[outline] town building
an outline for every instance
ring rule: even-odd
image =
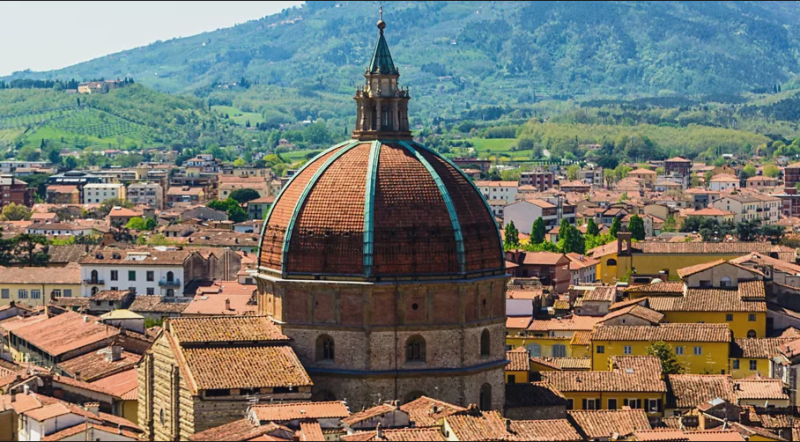
[[[263,197],[250,201],[247,204],[247,210],[249,219],[262,221],[266,216],[270,208],[275,201],[275,197],[271,196]]]
[[[75,205],[80,204],[80,197],[81,193],[78,187],[73,185],[49,185],[46,189],[46,198],[48,203],[58,205]]]
[[[506,260],[516,265],[509,270],[513,276],[523,278],[536,278],[545,286],[551,286],[555,289],[557,293],[566,293],[571,283],[570,265],[571,261],[564,254],[548,252],[527,252],[519,250],[506,251]]]
[[[130,185],[127,190],[127,200],[136,205],[145,205],[160,210],[164,209],[164,189],[160,184],[148,182],[136,183]]]
[[[601,261],[586,256],[574,253],[569,253],[565,255],[570,261],[569,268],[571,277],[570,278],[572,285],[579,285],[587,283],[594,283],[597,278],[597,267]]]
[[[780,217],[781,202],[780,198],[774,197],[769,195],[755,194],[729,194],[723,196],[712,205],[716,208],[734,213],[734,222],[751,221],[766,225],[776,223]]]
[[[513,203],[516,199],[516,198],[520,184],[514,181],[478,181],[474,183],[480,190],[485,199],[489,201],[501,200],[508,204]]]
[[[37,222],[29,225],[25,230],[27,234],[43,235],[52,237],[55,236],[84,236],[91,235],[94,229],[90,226],[85,224],[76,224],[63,222]]]
[[[782,210],[785,217],[800,217],[800,188],[798,188],[798,184],[800,184],[800,163],[796,163],[788,166],[784,169],[784,192],[780,197],[782,201]]]
[[[688,159],[681,157],[675,157],[669,159],[665,161],[664,165],[665,171],[665,175],[670,176],[674,176],[687,177],[691,175],[692,161]]]
[[[105,94],[115,89],[125,86],[122,80],[105,80],[103,81],[94,81],[79,83],[77,91],[81,94]]]
[[[554,188],[554,175],[552,172],[545,170],[537,170],[533,171],[520,172],[519,186],[531,186],[538,191],[543,192]]]
[[[83,189],[83,199],[82,203],[89,204],[101,204],[109,199],[126,201],[126,188],[124,184],[118,183],[111,183],[107,184],[101,183],[92,183],[84,185]]]
[[[639,168],[628,173],[627,178],[631,178],[633,179],[642,181],[646,187],[652,187],[656,182],[658,174],[654,171],[649,169]]]
[[[594,168],[587,168],[581,169],[578,173],[578,180],[593,186],[602,186],[605,184],[604,175],[604,169],[600,167]]]
[[[13,303],[20,303],[32,306],[44,306],[52,298],[80,296],[81,292],[81,282],[80,267],[76,264],[72,264],[58,269],[44,269],[36,267],[14,267],[0,268],[0,307],[9,305]]]
[[[746,183],[748,189],[762,190],[767,189],[772,189],[780,186],[782,182],[778,179],[765,176],[755,176],[747,179]]]
[[[740,180],[735,175],[731,175],[726,173],[721,173],[716,175],[711,178],[709,187],[711,191],[723,192],[730,190],[739,189],[741,186]]]
[[[118,227],[122,227],[126,226],[131,219],[136,218],[143,218],[143,212],[135,210],[117,206],[112,208],[109,213],[107,218],[110,226]]]
[[[433,393],[441,400],[463,406],[476,403],[484,410],[501,409],[504,403],[505,329],[505,298],[506,278],[502,247],[495,220],[476,186],[455,166],[435,152],[413,141],[408,125],[408,91],[398,86],[399,73],[393,62],[383,32],[386,23],[381,20],[379,40],[366,75],[366,85],[356,90],[357,116],[353,139],[333,147],[305,164],[275,201],[262,236],[257,276],[260,313],[274,317],[314,381],[314,399],[344,400],[357,410],[375,403],[376,396],[405,402]]]
[[[167,201],[170,207],[176,204],[184,204],[193,205],[204,204],[206,201],[206,190],[202,187],[183,186],[181,187],[170,187],[167,192]]]
[[[559,225],[564,218],[572,225],[576,225],[576,206],[568,203],[565,199],[558,197],[544,199],[528,198],[514,202],[504,207],[503,221],[505,226],[513,222],[519,232],[527,235],[531,235],[533,223],[540,217],[543,218],[547,231]]]
[[[27,207],[31,207],[34,202],[34,193],[35,189],[29,188],[26,182],[14,177],[13,175],[0,175],[0,208],[1,208],[13,203]]]

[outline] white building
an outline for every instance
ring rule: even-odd
[[[480,190],[486,200],[490,202],[494,200],[504,200],[509,204],[514,202],[518,193],[519,183],[515,181],[478,181],[474,183]]]
[[[736,189],[740,188],[740,180],[736,177],[732,175],[726,174],[720,174],[711,178],[710,183],[710,189],[713,191],[724,191],[729,190]]]
[[[173,297],[182,297],[185,284],[185,264],[191,255],[188,251],[171,250],[164,247],[158,247],[153,249],[113,250],[102,250],[81,259],[82,296],[87,297],[104,290],[131,290],[138,295],[157,295]]]
[[[154,183],[136,183],[130,185],[127,190],[127,200],[137,205],[146,205],[160,210],[164,208],[164,190],[161,185]]]
[[[118,183],[105,184],[97,183],[86,184],[83,189],[84,190],[83,194],[84,204],[101,204],[107,200],[115,199],[126,200],[126,189],[124,184]]]
[[[26,228],[26,233],[30,234],[50,236],[81,236],[90,235],[93,230],[91,227],[65,223],[60,223],[45,222],[41,223],[33,223]]]
[[[724,196],[712,204],[715,208],[733,213],[735,222],[738,223],[744,221],[756,221],[762,224],[773,224],[777,222],[781,211],[781,199],[767,195],[760,195],[754,194],[750,195],[734,194]]]
[[[521,200],[505,206],[503,218],[504,226],[513,221],[519,232],[530,235],[532,230],[533,223],[541,216],[545,222],[547,233],[553,228],[560,225],[562,219],[566,219],[570,224],[575,225],[576,221],[576,206],[568,204],[562,198],[549,198],[547,199],[529,199]]]

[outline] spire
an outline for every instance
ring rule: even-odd
[[[399,75],[399,74],[394,64],[386,41],[384,35],[384,30],[386,27],[386,23],[382,20],[383,11],[381,5],[380,14],[381,17],[377,24],[380,33],[378,42],[375,49],[372,60],[368,69],[368,72],[373,74],[392,75]]]

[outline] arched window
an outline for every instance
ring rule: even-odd
[[[722,277],[720,281],[720,287],[726,288],[732,286],[732,281],[730,277]]]
[[[617,266],[617,261],[614,259],[608,259],[606,263],[607,266]]]
[[[98,287],[92,287],[91,291],[91,295],[93,296],[97,294],[99,290]]]
[[[174,289],[168,289],[167,292],[167,296],[170,297],[174,297],[175,294]]]
[[[173,282],[174,280],[174,273],[171,271],[170,270],[167,274],[167,281],[169,282]]]
[[[96,284],[98,283],[99,278],[98,271],[96,270],[92,270],[91,275],[91,283]]]
[[[747,333],[747,338],[751,338],[750,339],[758,337],[756,331],[752,330],[749,330]]]
[[[333,338],[328,335],[322,335],[318,337],[316,344],[316,359],[319,363],[319,361],[331,361],[331,362],[335,360],[335,344]]]
[[[425,362],[426,360],[425,350],[426,345],[425,341],[423,337],[416,335],[418,336],[413,336],[407,340],[406,345],[406,358],[407,362]]]
[[[528,352],[529,352],[531,357],[541,357],[541,346],[538,344],[533,343],[535,344],[530,344],[527,346]]]
[[[413,391],[409,393],[405,396],[403,400],[403,404],[406,404],[414,401],[426,395],[425,394],[425,393],[421,391],[417,390],[418,391]]]
[[[486,383],[481,386],[480,393],[479,406],[482,411],[488,411],[492,409],[492,388],[490,384]]]
[[[480,348],[481,356],[490,356],[490,333],[488,330],[484,330],[481,335]]]

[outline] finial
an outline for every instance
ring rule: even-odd
[[[386,25],[386,24],[383,19],[383,6],[381,5],[379,9],[379,12],[380,18],[377,24],[378,29],[379,29],[381,34],[383,34],[383,30],[385,29]]]

